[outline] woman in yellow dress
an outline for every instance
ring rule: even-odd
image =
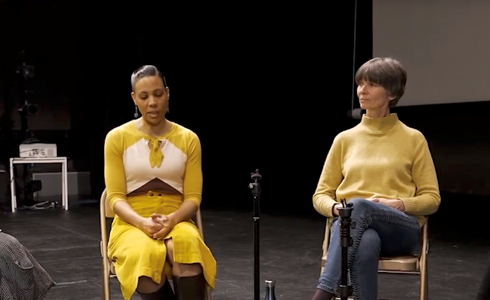
[[[204,300],[207,285],[214,290],[216,271],[216,262],[211,252],[202,239],[197,228],[190,218],[197,213],[201,200],[202,182],[201,159],[201,146],[198,136],[190,130],[166,119],[169,100],[169,89],[161,72],[155,66],[144,66],[134,71],[131,78],[132,90],[131,94],[135,105],[135,119],[141,112],[141,117],[114,128],[107,134],[105,142],[105,181],[108,200],[115,214],[108,244],[108,256],[115,261],[115,269],[124,299],[129,300],[136,291],[143,300]],[[164,266],[167,261],[172,267],[171,275],[164,272]],[[172,276],[174,287],[174,292],[166,278]]]

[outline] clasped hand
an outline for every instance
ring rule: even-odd
[[[170,232],[175,225],[174,217],[171,215],[152,214],[150,217],[144,219],[140,227],[140,229],[146,233],[150,237],[159,240],[163,240]]]
[[[405,211],[405,207],[403,201],[399,199],[395,199],[377,198],[370,198],[366,200],[386,205],[401,211]],[[340,215],[339,214],[338,207],[340,204],[333,206],[333,214],[336,216]]]
[[[403,201],[399,199],[394,199],[376,198],[371,198],[367,200],[369,200],[374,202],[383,204],[391,207],[401,211],[404,211],[405,209]]]

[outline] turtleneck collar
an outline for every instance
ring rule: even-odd
[[[364,114],[361,121],[360,125],[365,128],[370,132],[376,134],[383,134],[389,132],[399,121],[398,117],[396,113],[393,113],[385,117],[375,118],[369,117]]]

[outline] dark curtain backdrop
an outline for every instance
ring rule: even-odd
[[[156,64],[166,75],[171,91],[169,119],[189,128],[199,135],[202,142],[204,182],[203,206],[210,208],[252,209],[252,194],[247,188],[252,170],[259,168],[262,175],[262,207],[271,212],[291,209],[299,213],[313,211],[311,199],[332,140],[336,134],[358,122],[346,117],[351,104],[353,61],[354,1],[338,1],[327,5],[323,3],[257,4],[183,4],[177,1],[169,2],[122,3],[96,6],[89,2],[49,0],[4,0],[1,4],[2,24],[13,30],[6,30],[6,47],[1,46],[2,55],[9,60],[2,62],[2,77],[6,79],[18,62],[13,58],[19,49],[26,48],[37,71],[36,80],[45,81],[45,92],[51,90],[49,98],[60,97],[59,91],[70,98],[71,129],[68,146],[58,146],[64,155],[72,157],[76,168],[87,168],[86,157],[91,171],[93,196],[98,198],[104,188],[103,157],[104,138],[109,130],[133,118],[134,108],[130,95],[130,75],[133,70],[143,64]],[[371,57],[371,1],[358,1],[356,67]]]
[[[354,0],[312,4],[305,2],[286,4],[183,4],[176,1],[95,5],[89,2],[52,0],[0,0],[0,25],[3,29],[0,50],[0,97],[4,108],[11,109],[20,102],[19,83],[14,71],[23,60],[18,54],[21,49],[26,50],[25,62],[36,66],[36,100],[60,104],[60,98],[69,99],[71,129],[67,132],[60,130],[36,131],[43,141],[57,144],[59,156],[69,156],[76,170],[91,171],[93,198],[99,198],[104,187],[103,148],[105,136],[109,130],[133,118],[134,108],[130,95],[130,75],[133,70],[143,64],[155,64],[165,73],[171,90],[171,111],[168,118],[193,130],[200,136],[203,149],[204,190],[203,207],[209,209],[252,210],[252,194],[247,188],[252,170],[259,168],[263,176],[262,212],[290,213],[319,215],[313,211],[311,199],[332,141],[336,134],[359,123],[347,117],[347,111],[351,108],[353,77]],[[403,107],[394,109],[404,123],[423,132],[431,145],[438,144],[437,158],[444,156],[444,149],[475,149],[488,146],[488,121],[490,101],[483,102]],[[355,69],[372,57],[372,1],[358,1],[356,52]],[[0,158],[5,165],[19,141],[18,133],[8,129],[8,119],[0,115]],[[463,188],[457,190],[461,195],[444,191],[442,210],[446,212],[449,224],[461,207],[460,202],[473,196]],[[460,167],[447,162],[438,164],[440,174],[453,171]],[[474,185],[486,185],[484,173],[477,176]],[[354,107],[359,107],[355,97]]]
[[[345,117],[351,104],[354,18],[354,1],[340,1],[330,4],[279,4],[213,6],[209,4],[183,6],[166,4],[160,8],[139,7],[119,5],[121,13],[115,14],[110,10],[90,11],[90,22],[84,25],[84,44],[89,46],[82,57],[90,60],[82,63],[87,95],[83,98],[96,100],[96,108],[91,112],[93,189],[96,195],[103,190],[103,140],[108,130],[131,119],[134,107],[130,98],[130,74],[138,65],[155,64],[165,73],[171,90],[170,111],[168,118],[193,130],[200,136],[203,149],[204,192],[203,207],[247,209],[252,207],[252,196],[247,186],[250,181],[249,173],[258,167],[262,175],[262,206],[271,212],[294,208],[298,212],[312,211],[311,199],[333,136],[353,123]],[[360,1],[358,8],[357,67],[371,56],[372,40],[370,1]],[[155,12],[159,16],[154,18],[144,17]],[[100,93],[93,93],[93,89],[100,89]]]

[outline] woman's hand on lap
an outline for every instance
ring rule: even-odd
[[[399,199],[394,199],[376,198],[372,198],[368,200],[370,200],[374,202],[380,203],[391,207],[401,211],[404,211],[405,209],[403,201]]]
[[[138,227],[141,230],[150,237],[152,237],[153,239],[154,234],[160,231],[163,227],[163,225],[157,222],[151,217],[147,218],[143,218],[141,222]]]
[[[153,234],[153,238],[160,240],[162,240],[168,235],[175,225],[176,223],[172,215],[168,215],[152,214],[151,217],[153,221],[162,226],[162,228],[158,231]]]

